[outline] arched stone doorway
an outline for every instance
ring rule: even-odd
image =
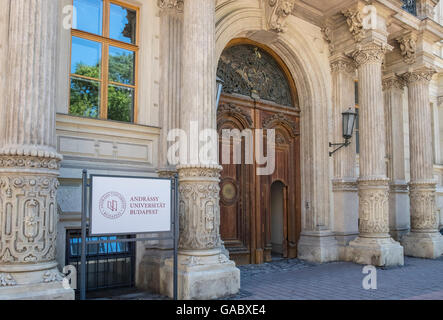
[[[301,228],[301,212],[299,114],[297,91],[287,68],[275,52],[266,46],[247,39],[235,39],[228,44],[219,61],[217,74],[224,82],[223,93],[221,97],[217,118],[220,141],[220,162],[223,166],[220,187],[220,230],[222,239],[232,258],[239,264],[260,263],[271,261],[273,248],[272,243],[271,186],[274,181],[285,181],[286,202],[287,211],[284,221],[285,239],[283,256],[293,258],[297,256],[297,245]],[[275,170],[269,175],[256,175],[257,163],[249,164],[244,160],[253,149],[247,148],[247,141],[254,146],[257,138],[256,132],[263,129],[265,133],[270,129],[275,130]],[[235,129],[239,136],[232,134],[231,145],[235,145],[236,138],[241,145],[241,162],[234,160],[234,146],[230,150],[229,163],[225,163],[222,154],[224,149],[223,138],[227,131],[233,133]]]
[[[238,38],[247,38],[266,45],[278,55],[287,67],[296,85],[300,112],[301,217],[301,233],[297,248],[297,258],[318,262],[336,261],[338,257],[338,245],[333,232],[333,212],[331,208],[332,185],[330,179],[330,162],[328,151],[329,133],[331,129],[328,119],[332,111],[332,100],[330,67],[328,45],[324,42],[321,28],[313,29],[308,26],[305,21],[294,16],[289,16],[286,20],[286,29],[282,32],[273,32],[266,23],[267,19],[266,12],[255,0],[243,0],[239,1],[221,1],[217,3],[216,12],[216,58],[219,59],[223,51],[232,40]],[[257,256],[250,259],[256,261],[264,260],[262,252],[256,251]]]

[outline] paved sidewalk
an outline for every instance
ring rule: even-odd
[[[443,257],[436,260],[419,259],[405,257],[405,266],[392,268],[377,268],[377,290],[363,290],[362,281],[365,276],[362,272],[364,266],[347,262],[338,262],[322,264],[309,263],[296,259],[279,261],[257,265],[240,266],[241,274],[241,290],[236,296],[227,298],[222,300],[352,300],[385,299],[404,299],[419,300],[434,299],[443,300]],[[127,289],[95,295],[95,299],[104,300],[162,300],[167,298],[161,296],[139,291],[135,289]],[[94,299],[93,294],[89,298]]]
[[[270,300],[274,299],[293,300],[357,300],[380,299],[436,299],[443,300],[443,258],[431,260],[411,258],[405,257],[405,266],[392,268],[377,268],[377,290],[364,290],[361,282],[366,275],[362,273],[363,266],[347,262],[339,262],[323,264],[307,263],[296,259],[292,260],[287,260],[255,266],[253,265],[240,267],[242,275],[241,279],[242,283],[240,292],[237,296],[228,298],[239,300],[247,299],[256,300]]]

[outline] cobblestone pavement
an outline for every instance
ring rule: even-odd
[[[229,297],[223,300],[355,300],[404,299],[419,300],[434,299],[443,300],[443,257],[436,260],[419,259],[406,257],[404,267],[382,268],[377,268],[377,290],[364,290],[361,282],[366,275],[362,273],[363,265],[346,262],[338,262],[322,264],[309,263],[296,259],[279,261],[257,265],[240,266],[241,274],[241,291],[235,296]],[[156,295],[133,291],[100,299],[137,300],[161,300],[166,298]]]
[[[323,264],[316,264],[304,262],[297,259],[259,265],[241,266],[241,290],[238,295],[228,299],[243,300],[324,300],[375,300],[406,299],[417,300],[434,299],[443,300],[443,257],[436,260],[419,259],[406,257],[404,267],[382,268],[377,268],[377,290],[364,290],[362,282],[366,274],[362,274],[363,266],[347,262],[338,262]]]

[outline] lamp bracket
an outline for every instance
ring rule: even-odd
[[[329,143],[329,147],[339,146],[337,148],[331,152],[329,152],[329,156],[332,157],[332,155],[342,148],[345,147],[347,147],[352,143],[348,140],[350,139],[345,139],[345,142],[343,143]]]

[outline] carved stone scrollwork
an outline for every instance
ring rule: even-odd
[[[341,58],[343,59],[338,59],[331,62],[331,69],[332,73],[345,72],[350,74],[354,76],[356,68],[355,62],[348,58]]]
[[[178,13],[183,13],[184,5],[184,0],[158,0],[158,2],[157,3],[159,8],[162,9],[174,10]]]
[[[32,157],[8,156],[0,157],[0,168],[12,168],[35,169],[42,169],[59,170],[60,160],[55,158],[49,158],[51,157],[46,158]]]
[[[436,211],[435,196],[435,192],[436,182],[430,182],[428,183],[409,183],[411,212],[411,230],[418,232],[435,232],[438,230],[439,222],[439,218]]]
[[[412,64],[416,62],[417,37],[414,33],[410,33],[408,34],[398,38],[397,41],[399,41],[401,54],[403,57],[404,62],[408,64]]]
[[[286,23],[285,21],[289,15],[291,15],[294,9],[295,4],[295,0],[268,0],[268,4],[271,11],[269,22],[269,30],[277,32],[286,32]]]
[[[371,63],[377,63],[382,64],[386,53],[388,50],[392,50],[390,46],[386,44],[369,43],[369,44],[360,47],[353,53],[353,57],[358,67],[359,66]]]
[[[329,51],[332,56],[333,53],[335,48],[333,44],[332,45],[331,31],[329,27],[322,27],[321,31],[323,35],[323,39],[328,43]]]
[[[429,82],[431,81],[433,76],[436,72],[436,70],[432,68],[425,67],[417,69],[411,72],[408,72],[402,75],[403,79],[408,83],[412,83],[420,81],[424,81]]]
[[[63,278],[59,272],[55,270],[51,270],[44,273],[43,278],[43,282],[46,283],[61,281],[63,280]]]
[[[346,17],[346,21],[348,25],[350,31],[353,37],[356,42],[361,42],[363,39],[365,35],[365,31],[363,27],[363,20],[361,14],[362,13],[358,10],[348,9],[341,12]]]
[[[272,129],[276,127],[277,125],[282,124],[287,128],[291,136],[294,137],[299,134],[299,129],[297,123],[292,120],[285,115],[281,113],[277,113],[279,114],[274,114],[274,115],[263,120],[262,125],[264,129]]]
[[[360,222],[359,229],[361,234],[368,236],[375,234],[389,234],[389,194],[388,179],[382,180],[358,180],[359,206],[359,214]]]
[[[180,197],[180,235],[179,248],[186,250],[195,250],[212,249],[220,247],[221,241],[219,233],[220,221],[219,203],[220,197],[220,188],[219,186],[221,166],[178,166],[180,183],[179,187]]]
[[[8,264],[38,262],[47,262],[55,260],[55,250],[57,214],[56,193],[59,183],[56,176],[26,175],[12,176],[0,176],[0,182],[1,194],[6,196],[0,200],[2,215],[2,229],[0,241],[0,256],[2,262]]]
[[[12,276],[11,274],[0,273],[0,287],[14,286],[16,285],[16,281],[15,280]]]
[[[395,88],[401,90],[403,90],[405,85],[405,81],[401,78],[397,76],[391,76],[393,77],[386,78],[382,80],[383,91],[385,91],[390,90]]]

